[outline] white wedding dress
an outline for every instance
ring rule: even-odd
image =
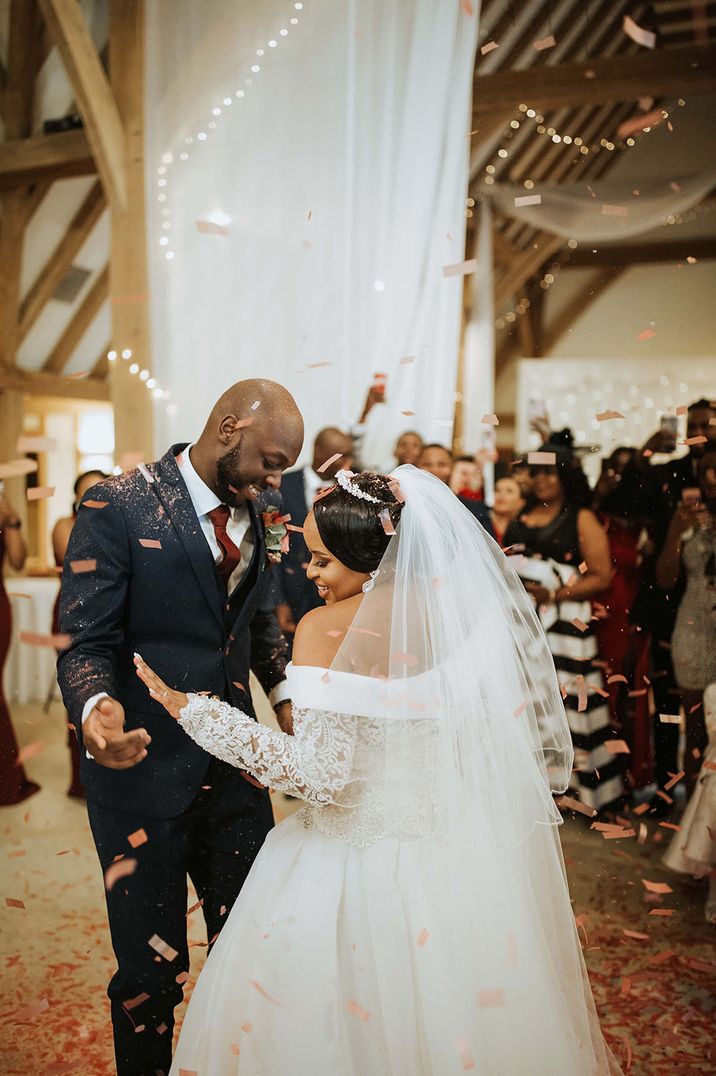
[[[449,670],[431,670],[411,679],[412,716],[394,720],[404,682],[298,665],[287,670],[294,708],[294,737],[273,732],[221,702],[193,694],[180,719],[185,731],[211,754],[244,769],[266,785],[305,799],[305,806],[270,832],[199,978],[183,1024],[171,1073],[202,1076],[445,1076],[473,1069],[482,1076],[593,1076],[621,1071],[602,1039],[585,970],[566,883],[556,825],[535,824],[519,843],[479,842],[459,855],[445,838],[448,822],[435,784],[438,725],[430,703],[441,691],[440,675],[460,676],[461,662]],[[474,699],[475,720],[490,725],[489,699]],[[385,762],[391,757],[404,761],[398,773]]]

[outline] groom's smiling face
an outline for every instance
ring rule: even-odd
[[[228,446],[224,452],[216,458],[216,474],[214,491],[229,507],[235,507],[261,496],[267,489],[279,489],[283,471],[295,463],[302,445],[294,430],[281,429],[280,423],[266,420],[254,422],[247,426],[242,426],[235,419]]]

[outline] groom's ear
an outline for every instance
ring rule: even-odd
[[[252,423],[252,419],[239,419],[236,415],[230,414],[223,417],[219,425],[218,435],[221,443],[225,445],[240,441],[242,435],[241,430]]]

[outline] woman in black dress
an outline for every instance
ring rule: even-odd
[[[624,788],[619,757],[609,750],[608,741],[614,737],[601,671],[595,663],[598,658],[597,638],[592,619],[591,600],[607,590],[612,576],[607,535],[593,512],[585,507],[591,496],[586,478],[572,450],[570,432],[564,431],[542,447],[541,452],[554,454],[554,464],[532,467],[535,503],[508,526],[504,541],[512,553],[523,553],[526,559],[518,570],[534,599],[558,673],[575,750],[575,767],[570,785],[584,803],[598,811],[620,799]]]

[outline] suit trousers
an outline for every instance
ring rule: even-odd
[[[166,1076],[171,1066],[174,1008],[183,998],[182,984],[189,969],[187,937],[187,874],[192,879],[202,906],[209,946],[218,934],[274,821],[268,791],[250,784],[236,769],[212,758],[202,788],[186,811],[174,818],[151,818],[88,802],[90,824],[103,872],[120,856],[136,860],[135,872],[118,880],[106,893],[110,932],[118,967],[109,985],[117,1076]]]

